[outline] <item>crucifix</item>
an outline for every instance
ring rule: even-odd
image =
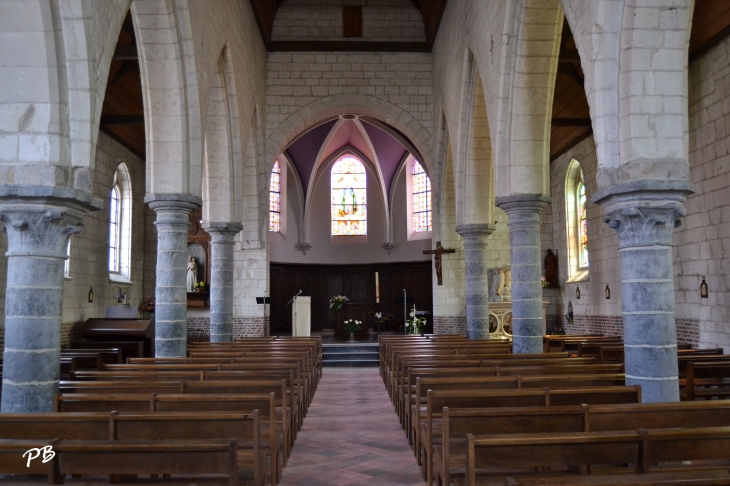
[[[446,249],[442,246],[439,240],[436,244],[436,250],[431,250],[423,251],[423,254],[434,254],[434,262],[436,270],[437,276],[438,285],[442,285],[442,254],[447,253],[455,253],[455,249],[452,248]]]

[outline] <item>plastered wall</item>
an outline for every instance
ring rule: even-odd
[[[407,228],[406,189],[404,177],[398,178],[395,189],[395,198],[393,204],[393,232],[396,245],[389,253],[381,247],[385,240],[385,209],[378,185],[370,170],[367,170],[367,243],[341,243],[332,241],[330,216],[331,212],[331,203],[329,171],[331,167],[327,167],[321,174],[315,186],[312,194],[310,226],[310,240],[312,247],[305,255],[296,249],[299,219],[295,211],[296,205],[287,203],[287,226],[285,234],[269,233],[269,244],[271,251],[271,261],[279,263],[348,264],[413,261],[422,261],[430,258],[421,252],[432,248],[431,239],[408,241]],[[294,189],[294,177],[287,177],[287,190],[291,194]],[[287,201],[295,199],[288,196]]]

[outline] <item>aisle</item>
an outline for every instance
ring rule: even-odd
[[[287,466],[284,470],[280,486],[326,486],[333,485],[366,486],[424,485],[416,461],[395,413],[377,368],[325,368],[313,401],[298,437]]]

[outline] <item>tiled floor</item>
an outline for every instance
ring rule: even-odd
[[[319,385],[283,475],[281,486],[322,486],[337,485],[366,486],[425,485],[414,457],[391,403],[377,368],[325,368]]]

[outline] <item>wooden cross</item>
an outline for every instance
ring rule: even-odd
[[[434,262],[436,270],[437,276],[438,285],[442,285],[442,254],[447,253],[455,253],[456,249],[450,248],[446,249],[442,246],[439,240],[436,244],[436,250],[431,250],[423,251],[423,254],[430,254],[434,255]]]

